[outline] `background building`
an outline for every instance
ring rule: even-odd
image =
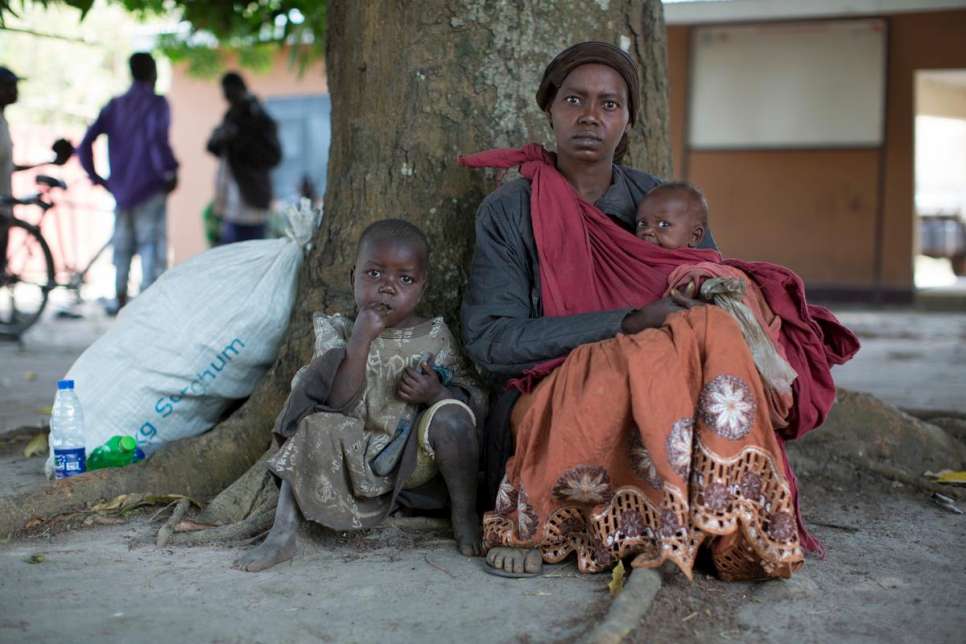
[[[303,178],[308,177],[318,196],[324,193],[330,136],[329,123],[330,104],[323,64],[320,60],[302,70],[291,64],[289,51],[279,51],[269,68],[259,72],[240,69],[249,89],[258,96],[278,123],[284,161],[272,173],[275,197],[281,203],[295,201]],[[217,78],[201,78],[191,75],[186,63],[172,66],[170,86],[167,95],[172,107],[171,142],[182,168],[178,187],[169,202],[169,240],[174,262],[178,263],[207,249],[202,224],[202,211],[213,197],[217,160],[204,149],[209,135],[221,119],[227,107]]]
[[[915,293],[914,267],[919,249],[917,215],[935,214],[936,207],[962,217],[966,203],[966,155],[962,131],[966,126],[966,2],[867,0],[797,2],[736,0],[729,2],[667,3],[671,128],[675,173],[701,186],[711,203],[714,232],[725,254],[786,264],[801,273],[813,295],[866,300],[909,301]]]

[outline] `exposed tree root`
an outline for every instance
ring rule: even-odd
[[[39,434],[45,434],[49,432],[48,426],[22,426],[15,429],[4,432],[0,439],[0,454],[8,453],[19,450],[22,446],[26,444],[33,438]]]
[[[951,418],[966,421],[966,413],[953,410],[921,409],[914,408],[900,408],[903,412],[930,423],[933,419],[946,418]]]
[[[174,533],[175,528],[183,518],[190,506],[190,500],[186,499],[181,499],[177,504],[171,516],[159,530],[156,540],[156,546],[161,547],[167,545]]]
[[[177,532],[171,535],[168,545],[183,545],[187,546],[223,542],[232,542],[249,539],[260,535],[270,528],[274,520],[275,508],[274,504],[269,504],[261,507],[250,516],[244,520],[226,525],[207,529],[188,532]]]
[[[100,470],[62,481],[51,482],[40,489],[11,496],[0,497],[0,539],[29,527],[36,528],[59,517],[69,517],[94,510],[100,501],[114,499],[123,494],[160,495],[175,494],[202,500],[213,499],[193,522],[218,526],[193,532],[180,532],[186,510],[183,503],[151,542],[160,545],[186,545],[252,538],[270,527],[278,489],[263,463],[269,455],[270,430],[285,393],[271,383],[281,380],[279,376],[267,377],[254,396],[232,416],[205,435],[168,444],[146,462],[124,468]],[[807,459],[810,470],[825,470],[836,460],[927,492],[938,492],[957,499],[966,498],[965,491],[923,479],[922,470],[961,466],[966,460],[966,447],[939,429],[909,416],[871,396],[843,391],[825,427],[788,447],[795,460]]]
[[[265,467],[265,461],[276,451],[274,448],[267,451],[240,477],[216,496],[195,519],[197,522],[212,525],[224,525],[241,521],[251,515],[254,510],[268,503],[277,503],[278,489],[272,476]]]
[[[859,466],[886,478],[914,487],[926,492],[943,494],[950,497],[958,499],[966,498],[966,492],[949,485],[943,485],[929,481],[920,476],[914,476],[903,470],[885,463],[878,462],[859,456],[852,456],[848,458]]]
[[[0,538],[19,532],[29,523],[34,526],[54,516],[85,509],[104,499],[111,499],[123,494],[179,494],[202,500],[212,498],[245,473],[264,453],[270,442],[270,432],[276,411],[281,405],[283,393],[262,386],[236,413],[211,431],[200,436],[173,442],[163,447],[147,461],[123,468],[98,470],[64,480],[51,482],[38,489],[10,496],[0,496]]]

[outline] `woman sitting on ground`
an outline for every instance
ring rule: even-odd
[[[485,199],[478,212],[475,253],[462,313],[465,348],[480,368],[507,384],[492,408],[484,437],[487,484],[496,508],[484,518],[484,545],[493,572],[529,575],[576,552],[581,572],[603,571],[621,558],[634,556],[633,566],[655,567],[670,559],[690,576],[699,547],[707,544],[720,575],[731,580],[790,575],[803,561],[802,545],[811,545],[796,516],[795,488],[755,364],[735,320],[726,312],[676,292],[664,296],[671,271],[685,263],[722,262],[709,233],[696,247],[667,250],[634,235],[636,207],[658,180],[613,162],[623,154],[639,101],[638,73],[628,54],[605,43],[580,43],[561,53],[546,69],[536,97],[557,138],[555,155],[534,144],[519,150],[494,150],[462,159],[465,166],[519,167],[524,178],[506,184]],[[826,310],[805,305],[800,281],[785,268],[727,260],[754,279],[783,323],[780,342],[797,376],[784,435],[792,438],[820,424],[835,397],[828,366],[850,357],[858,345]]]

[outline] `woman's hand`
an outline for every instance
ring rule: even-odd
[[[397,396],[403,401],[416,404],[432,404],[445,397],[446,391],[433,368],[433,359],[431,355],[426,361],[422,362],[415,368],[411,367],[405,369],[400,378],[397,388]]]
[[[627,314],[622,322],[621,331],[625,334],[633,334],[649,328],[658,328],[664,324],[669,314],[689,309],[693,307],[705,304],[705,302],[686,296],[675,289],[671,291],[669,295],[642,308],[634,310]]]

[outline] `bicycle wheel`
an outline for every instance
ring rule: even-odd
[[[0,331],[0,337],[17,338],[39,319],[46,305],[50,290],[55,286],[54,264],[51,252],[39,229],[25,222],[6,217],[0,224],[0,236],[6,236],[5,260],[0,266]],[[4,246],[0,238],[0,249]]]

